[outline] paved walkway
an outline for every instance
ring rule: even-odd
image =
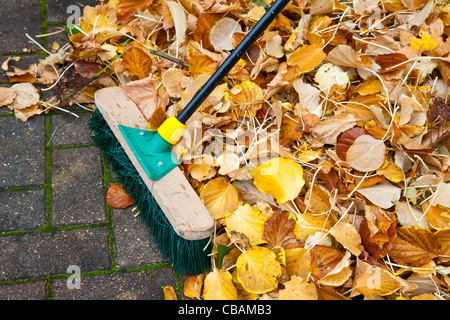
[[[46,115],[35,116],[24,122],[16,119],[8,108],[0,107],[0,299],[140,299],[163,299],[163,287],[170,285],[178,292],[180,300],[184,278],[177,274],[160,254],[140,220],[133,217],[132,207],[125,209],[113,209],[105,201],[107,187],[116,182],[113,174],[103,160],[97,147],[93,146],[86,124],[91,112],[78,108],[69,109],[79,116],[53,111]],[[95,4],[95,0],[0,0],[3,13],[0,22],[0,64],[12,55],[21,57],[20,61],[13,61],[12,65],[24,68],[42,58],[44,52],[25,37],[25,32],[32,36],[52,32],[64,26],[68,17],[67,6],[75,4]],[[64,32],[47,38],[37,38],[43,47],[50,48],[56,40],[61,46],[68,42]],[[0,86],[10,86],[3,70],[0,71]],[[80,283],[72,275],[77,272],[81,272]],[[31,47],[36,50],[28,52]]]

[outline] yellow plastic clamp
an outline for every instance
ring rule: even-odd
[[[186,125],[178,121],[178,120],[175,116],[171,116],[163,122],[163,124],[158,128],[158,132],[163,139],[172,144],[176,144],[180,139],[183,135],[186,128]]]

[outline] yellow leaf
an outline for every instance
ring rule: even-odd
[[[245,290],[252,293],[262,294],[276,289],[278,285],[278,279],[281,275],[281,267],[276,258],[276,254],[270,250],[263,247],[253,246],[251,249],[240,255],[236,263],[237,273],[237,278]]]
[[[450,229],[450,209],[439,205],[431,205],[430,201],[427,201],[422,204],[422,208],[425,214],[425,216],[431,226],[437,230],[446,230]]]
[[[235,86],[225,93],[225,99],[230,100],[237,104],[237,111],[240,116],[253,117],[255,116],[257,111],[261,108],[264,101],[264,93],[260,86],[249,80],[247,80],[242,82]]]
[[[165,286],[163,289],[164,296],[164,300],[178,300],[177,296],[172,286]]]
[[[130,47],[123,55],[123,62],[124,66],[128,69],[131,75],[136,76],[140,79],[144,79],[151,73],[152,61],[150,57],[142,50],[138,48],[134,47]]]
[[[208,56],[203,54],[199,54],[199,55],[192,56],[189,60],[189,70],[192,75],[196,78],[201,74],[208,74],[212,75],[216,70],[217,66],[217,64],[213,59]]]
[[[356,229],[352,224],[345,222],[341,222],[336,224],[330,229],[330,233],[343,247],[347,249],[356,256],[360,255],[362,251],[361,237]]]
[[[248,203],[244,205],[239,205],[236,211],[226,217],[225,218],[225,223],[228,231],[234,231],[242,233],[246,235],[249,239],[252,245],[256,245],[268,242],[264,240],[264,235],[265,223],[267,219],[265,215],[258,209],[250,206]]]
[[[279,157],[278,158],[274,158],[252,170],[252,175],[254,178],[254,185],[262,192],[274,196],[278,203],[281,204],[296,198],[304,185],[303,172],[302,166],[293,160]]]
[[[439,38],[437,37],[433,38],[429,32],[426,29],[421,31],[419,35],[420,37],[421,38],[413,37],[409,42],[409,47],[413,50],[418,51],[416,52],[430,51],[435,49],[439,47]]]
[[[399,182],[404,180],[404,176],[403,172],[400,167],[391,161],[389,161],[385,160],[385,162],[383,166],[377,170],[376,169],[377,174],[385,176],[387,179],[395,183]]]
[[[237,292],[232,282],[232,275],[227,271],[220,270],[216,268],[205,277],[203,297],[206,300],[237,300]]]
[[[361,272],[355,280],[353,288],[357,290],[365,296],[370,297],[389,295],[395,292],[401,288],[401,286],[399,282],[393,274],[386,270],[376,266],[372,266],[359,260],[358,261],[359,264],[363,265]]]
[[[292,276],[288,282],[284,283],[285,287],[284,289],[280,290],[279,295],[279,300],[317,300],[318,298],[317,290],[315,284],[306,282],[304,279],[298,276]]]
[[[200,299],[201,295],[201,290],[202,288],[205,275],[203,274],[199,274],[197,275],[193,275],[187,278],[184,284],[183,292],[186,297],[191,298]]]
[[[299,72],[304,73],[314,70],[321,62],[325,59],[326,55],[320,47],[309,45],[304,45],[299,48],[290,55],[288,59],[288,64],[291,66],[297,66]]]
[[[333,219],[326,214],[318,212],[313,213],[309,213],[298,214],[296,226],[294,228],[294,233],[299,240],[303,242],[311,235],[319,231],[327,232],[333,225]]]
[[[204,187],[200,194],[200,197],[211,214],[212,218],[217,220],[223,218],[236,210],[239,204],[241,199],[241,195],[238,189],[222,178],[219,177],[208,182]]]
[[[310,257],[308,249],[302,248],[293,248],[285,250],[286,262],[286,270],[289,276],[297,275],[305,278],[309,275],[311,271],[310,264]]]
[[[197,179],[195,180],[202,181],[207,179],[211,179],[216,173],[216,170],[212,167],[214,160],[212,156],[212,155],[207,154],[209,155],[203,155],[200,159],[195,161],[195,162],[192,166],[189,172],[192,178]],[[196,163],[199,162],[201,163]]]

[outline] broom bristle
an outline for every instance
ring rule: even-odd
[[[189,241],[179,236],[175,231],[169,222],[148,188],[109,127],[98,109],[97,109],[87,124],[92,131],[93,141],[102,151],[105,159],[112,167],[126,191],[134,201],[140,212],[140,216],[145,222],[154,240],[164,257],[168,259],[170,265],[176,268],[177,272],[189,274],[198,274],[210,269],[211,261],[208,255],[212,250],[212,245],[209,238],[200,240]]]

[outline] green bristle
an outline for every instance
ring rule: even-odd
[[[94,143],[102,150],[105,158],[117,175],[120,181],[127,192],[134,201],[140,212],[140,216],[145,222],[157,245],[165,258],[168,258],[170,264],[177,269],[178,272],[189,274],[198,274],[210,269],[211,261],[208,255],[212,250],[212,245],[209,238],[205,239],[192,241],[186,240],[178,235],[173,228],[162,211],[144,182],[111,130],[99,111],[97,109],[88,123],[88,125],[92,131]]]

